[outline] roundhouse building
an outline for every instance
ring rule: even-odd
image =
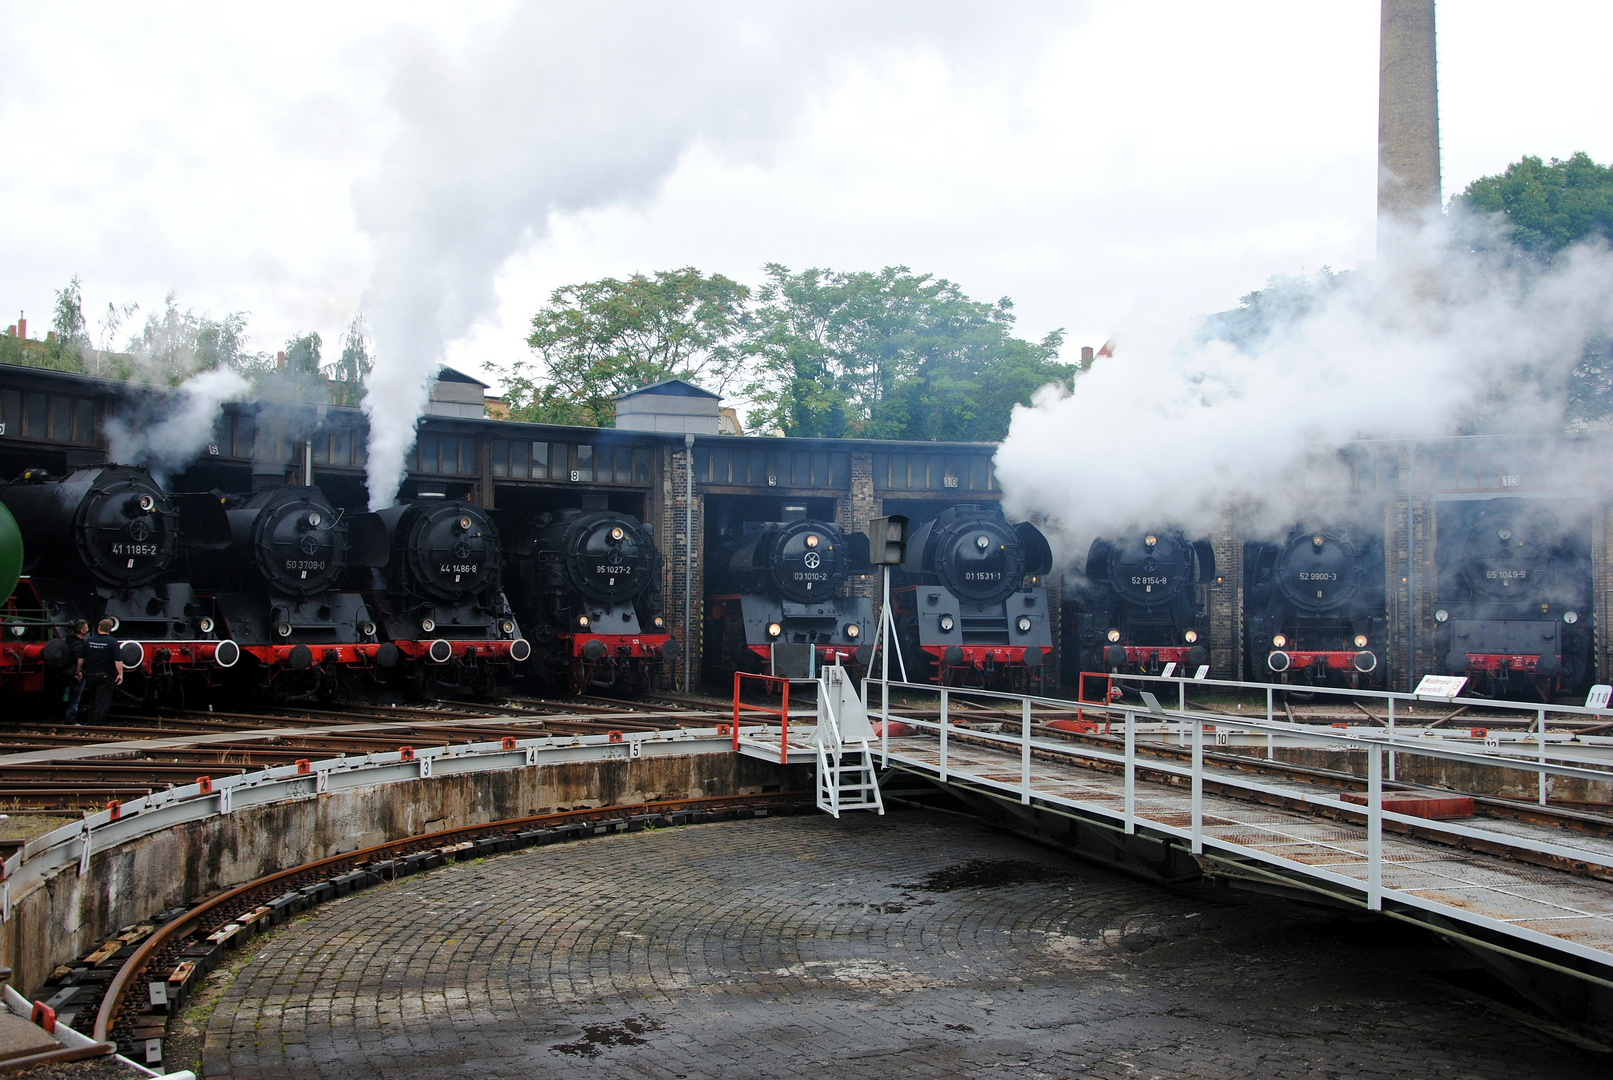
[[[477,380],[445,369],[408,460],[400,497],[455,496],[488,507],[544,511],[600,503],[650,522],[664,558],[663,597],[672,632],[686,648],[675,673],[699,678],[704,556],[710,542],[746,521],[779,519],[788,505],[861,531],[872,517],[900,512],[919,524],[952,504],[1000,502],[991,444],[780,438],[720,434],[717,397],[676,379],[623,396],[617,428],[566,427],[495,420],[476,415]],[[1435,615],[1460,610],[1462,582],[1453,567],[1500,508],[1546,510],[1571,544],[1589,553],[1588,607],[1578,628],[1598,680],[1613,674],[1613,646],[1600,630],[1613,603],[1610,499],[1593,480],[1607,474],[1613,437],[1598,431],[1579,435],[1451,438],[1423,443],[1355,443],[1342,454],[1352,491],[1335,510],[1362,528],[1382,530],[1388,640],[1382,644],[1389,687],[1406,688],[1424,673],[1443,673],[1451,629]],[[357,408],[265,398],[225,405],[198,457],[169,476],[170,489],[243,491],[288,481],[318,483],[338,507],[365,509],[366,418]],[[29,467],[58,472],[107,460],[106,419],[119,415],[147,425],[172,407],[174,391],[42,369],[0,367],[0,476],[10,479]],[[1217,577],[1203,588],[1210,624],[1212,675],[1262,674],[1246,631],[1245,551],[1255,537],[1235,506],[1227,508],[1213,533]],[[877,599],[877,579],[854,581],[853,590]],[[1048,672],[1061,671],[1057,623]],[[1049,600],[1059,603],[1057,573]]]

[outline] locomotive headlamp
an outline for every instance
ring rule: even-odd
[[[456,524],[459,531],[464,532],[468,532],[471,528],[473,523],[470,515],[464,515],[459,518]]]
[[[149,513],[155,510],[156,502],[153,496],[147,494],[139,497],[137,505],[142,512]]]
[[[512,633],[514,629],[514,621],[507,619],[500,621],[500,631],[506,635]]]
[[[1570,625],[1577,623],[1579,617],[1577,612],[1573,611],[1566,611],[1563,616],[1563,621]]]
[[[1190,629],[1184,633],[1184,640],[1189,644],[1197,643],[1198,635],[1196,631]]]
[[[1449,620],[1449,612],[1444,609],[1438,609],[1434,614],[1435,622],[1443,623]]]
[[[1512,539],[1513,533],[1509,528],[1504,528],[1498,531],[1498,538],[1504,541],[1508,541]]]
[[[613,527],[610,532],[610,539],[614,541],[619,541],[623,539],[624,533],[623,528],[619,527]]]
[[[860,625],[853,623],[845,626],[845,634],[850,639],[856,639],[860,634]]]
[[[436,627],[434,619],[428,617],[421,620],[420,624],[421,628],[424,633],[430,633],[434,631]]]
[[[658,629],[664,627],[664,618],[660,616],[656,616],[653,620],[653,625]]]
[[[276,632],[280,637],[285,638],[291,636],[293,629],[292,625],[288,622],[279,622],[276,627]]]
[[[808,548],[816,548],[820,542],[820,538],[815,534],[809,534],[806,538],[805,543]]]
[[[585,629],[590,625],[590,618],[586,615],[578,616],[578,626]]]
[[[1325,539],[1321,534],[1317,534],[1312,537],[1313,546],[1319,548],[1323,546]]]
[[[1145,537],[1145,545],[1150,548],[1157,546],[1158,540],[1157,536],[1150,534]]]
[[[365,621],[360,623],[358,628],[362,636],[373,636],[376,632],[376,624],[371,621]]]
[[[1275,634],[1272,639],[1272,644],[1276,649],[1281,649],[1287,645],[1287,639],[1285,635],[1281,634]]]
[[[317,511],[310,511],[307,516],[307,524],[312,528],[318,528],[322,523],[322,515]]]
[[[1116,643],[1120,641],[1121,637],[1121,632],[1117,629],[1112,629],[1108,630],[1106,637],[1108,641],[1112,643]]]
[[[1032,620],[1026,616],[1022,616],[1017,619],[1016,624],[1017,629],[1022,633],[1027,633],[1031,630]]]
[[[990,541],[986,535],[982,534],[982,535],[977,536],[975,543],[978,549],[984,550],[989,547]]]
[[[780,636],[782,632],[782,627],[778,622],[768,623],[767,630],[768,637],[775,638]]]
[[[215,624],[213,618],[204,616],[198,622],[198,627],[201,633],[207,634],[212,632]]]
[[[939,627],[944,632],[951,632],[955,624],[953,617],[949,614],[941,616],[939,620]]]
[[[1368,643],[1368,639],[1366,635],[1356,635],[1353,639],[1353,643],[1356,648],[1359,649],[1365,648]]]

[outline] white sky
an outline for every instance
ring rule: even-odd
[[[35,337],[49,325],[54,290],[79,273],[93,328],[110,300],[155,309],[169,290],[198,312],[251,311],[252,345],[268,350],[311,328],[332,344],[373,287],[376,216],[363,216],[366,195],[394,219],[434,184],[431,130],[477,131],[440,147],[444,185],[483,171],[521,196],[525,165],[479,143],[534,140],[571,186],[547,219],[489,242],[497,300],[448,321],[450,363],[485,375],[523,354],[528,321],[556,285],[688,265],[757,283],[763,262],[866,270],[897,263],[953,278],[975,299],[1014,298],[1025,337],[1067,327],[1071,353],[1133,323],[1229,307],[1272,274],[1357,265],[1373,253],[1378,3],[1118,3],[860,9],[802,5],[825,20],[803,35],[787,18],[754,27],[710,4],[655,8],[685,16],[682,37],[641,18],[653,5],[410,4],[134,5],[0,2],[6,39],[0,70],[0,326],[25,310]],[[1465,0],[1438,8],[1445,194],[1526,154],[1613,158],[1613,70],[1605,61],[1613,4]],[[696,119],[675,130],[666,168],[585,184],[603,153],[576,116],[648,115],[624,131],[651,142],[669,71],[715,67],[719,74]],[[566,119],[550,97],[497,94],[500,64],[518,68],[521,35],[532,35],[531,66],[592,70],[614,96]],[[757,84],[737,78],[724,101],[720,72],[749,33],[800,69],[751,115]],[[460,230],[475,209],[434,227]],[[826,57],[818,71],[790,49]],[[734,37],[708,46],[708,25]],[[403,159],[414,187],[396,182]]]

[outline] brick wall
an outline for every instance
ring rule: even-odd
[[[1206,589],[1209,623],[1211,676],[1215,678],[1242,679],[1244,675],[1244,540],[1240,510],[1235,506],[1222,511],[1210,535],[1216,566],[1216,577]]]

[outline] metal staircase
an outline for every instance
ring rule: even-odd
[[[860,697],[854,690],[843,667],[836,665],[822,669],[819,680],[818,721],[813,740],[817,753],[817,806],[838,819],[843,810],[873,810],[883,816],[884,808],[875,768],[874,753],[869,744],[873,732]]]

